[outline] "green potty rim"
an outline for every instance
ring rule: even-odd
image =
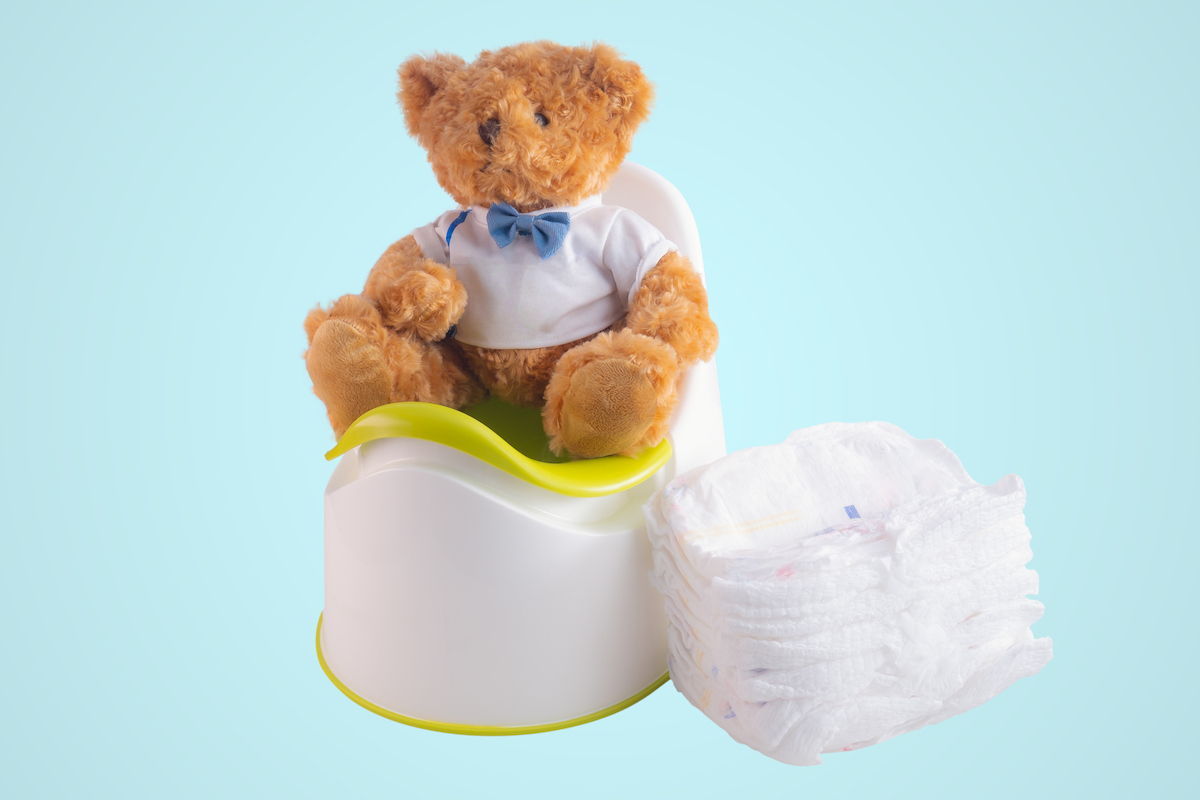
[[[666,439],[635,457],[613,456],[560,463],[547,463],[526,456],[485,424],[461,411],[430,403],[407,402],[389,404],[370,410],[352,423],[335,447],[325,454],[326,460],[333,460],[361,444],[378,439],[398,437],[417,438],[449,446],[480,459],[505,472],[529,483],[565,495],[579,497],[599,497],[623,491],[641,483],[658,471],[671,457],[671,445]]]
[[[596,712],[568,720],[545,724],[522,726],[485,726],[431,721],[406,716],[380,706],[358,695],[337,678],[324,658],[321,642],[323,612],[319,617],[316,632],[316,651],[321,668],[332,683],[345,695],[360,706],[380,716],[414,727],[446,733],[482,736],[499,736],[533,734],[568,728],[588,723],[616,713],[633,705],[648,696],[664,684],[669,678],[669,672],[665,673],[645,688],[634,695],[618,703]]]

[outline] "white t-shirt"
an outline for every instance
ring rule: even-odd
[[[457,225],[464,208],[447,212],[433,222],[412,232],[425,257],[453,267],[468,296],[466,311],[458,323],[456,338],[467,344],[488,348],[521,349],[555,346],[603,331],[626,313],[629,300],[644,276],[665,254],[678,248],[633,211],[618,206],[602,205],[597,194],[576,206],[542,209],[532,216],[557,211],[568,212],[572,223],[560,249],[544,261],[538,255],[533,236],[518,236],[507,246],[500,249],[487,230],[487,207],[473,206]]]

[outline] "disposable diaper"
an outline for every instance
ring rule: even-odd
[[[1025,566],[1033,558],[1023,512],[1026,491],[1013,474],[988,487],[972,482],[955,455],[939,441],[914,439],[892,424],[827,424],[795,432],[781,445],[743,450],[674,479],[644,507],[654,555],[651,581],[663,595],[668,621],[669,665],[675,688],[737,740],[789,764],[820,764],[820,753],[860,748],[950,717],[987,701],[1019,678],[1037,673],[1052,656],[1050,639],[1034,639],[1029,627],[1042,615],[1043,605],[1025,596],[1038,592],[1038,574]]]

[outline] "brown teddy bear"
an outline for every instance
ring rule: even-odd
[[[648,116],[653,90],[639,67],[608,46],[568,47],[537,41],[484,52],[471,65],[455,55],[413,56],[399,68],[399,97],[408,130],[426,150],[440,185],[462,206],[392,244],[375,264],[360,295],[344,295],[327,309],[316,307],[306,318],[306,366],[338,437],[359,415],[389,402],[422,401],[463,409],[493,394],[512,404],[540,406],[551,449],[578,457],[634,454],[664,438],[682,370],[713,355],[718,337],[699,275],[664,236],[630,210],[600,204],[599,197],[629,151],[635,130]]]

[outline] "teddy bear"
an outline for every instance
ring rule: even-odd
[[[463,409],[494,395],[515,405],[540,407],[551,450],[580,458],[636,454],[664,438],[682,373],[692,364],[712,357],[719,341],[700,276],[669,240],[631,210],[602,204],[600,196],[630,150],[635,131],[648,116],[654,90],[640,68],[603,43],[572,48],[541,40],[482,52],[472,64],[455,55],[412,56],[399,67],[399,100],[408,131],[426,151],[439,185],[460,205],[391,245],[370,270],[363,291],[315,308],[306,317],[306,367],[338,438],[362,414],[382,404],[415,400]]]

